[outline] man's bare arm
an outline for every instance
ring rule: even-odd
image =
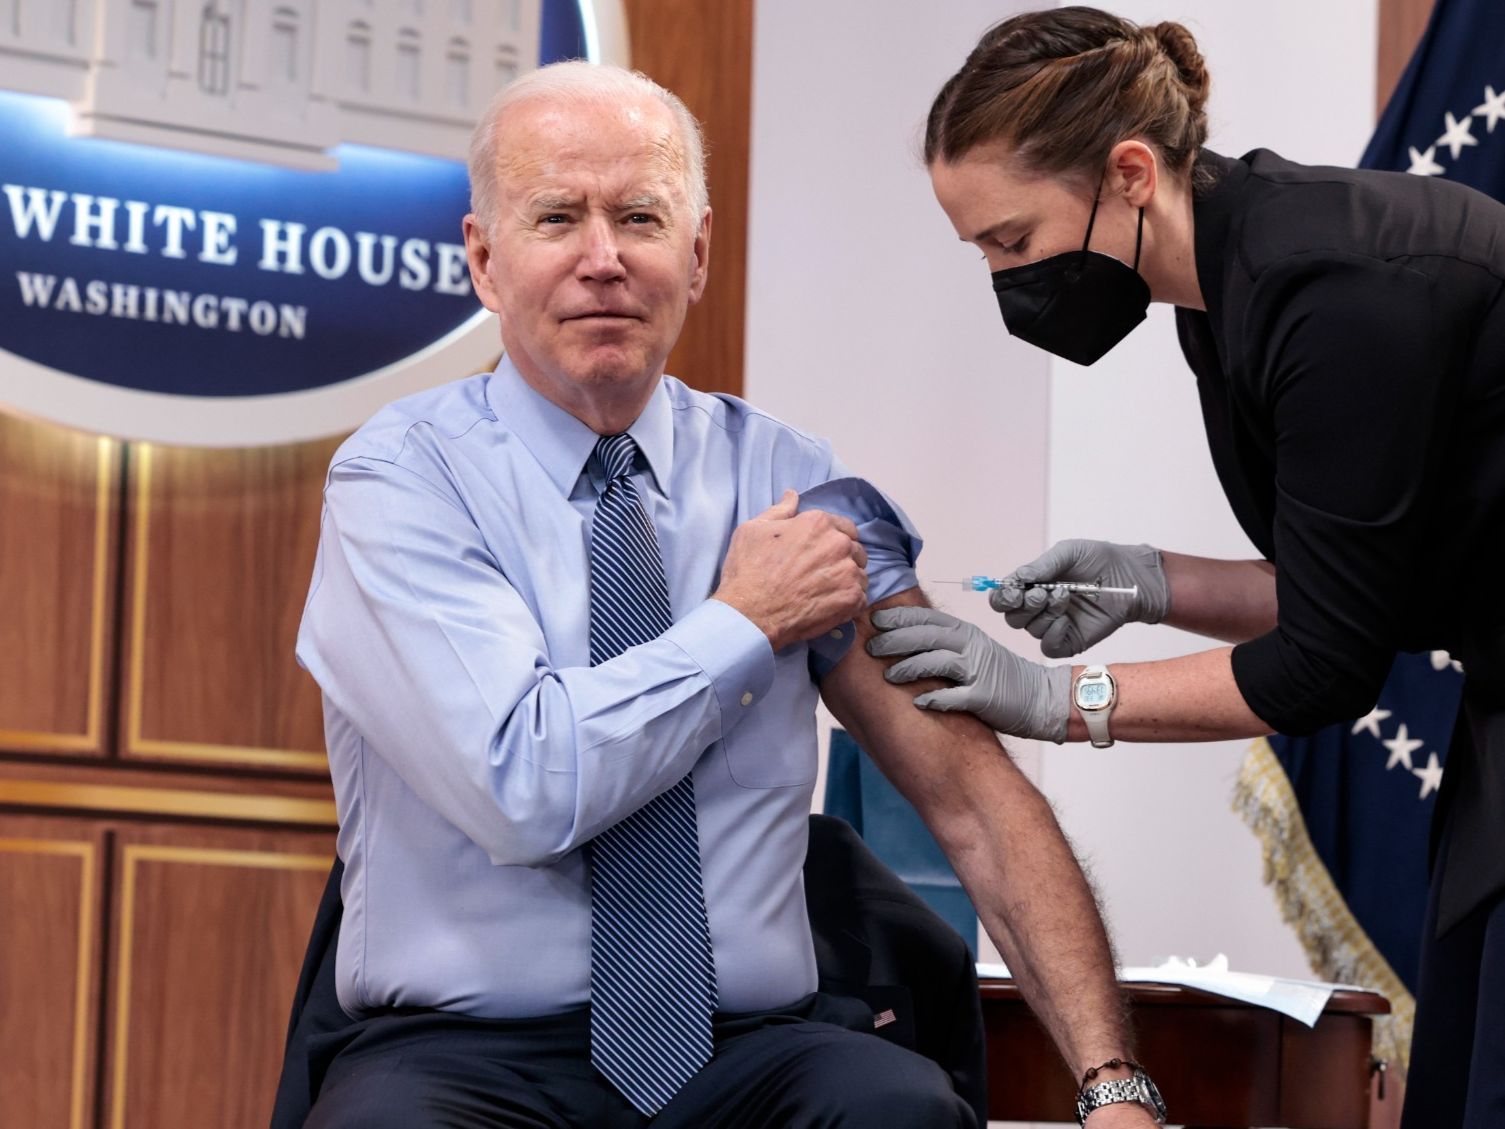
[[[941,684],[933,681],[892,686],[882,676],[889,662],[868,656],[863,644],[876,632],[864,615],[858,622],[858,642],[821,685],[828,707],[921,815],[947,855],[1024,994],[1078,1079],[1086,1069],[1131,1052],[1127,1020],[1115,977],[1110,944],[1090,887],[1045,798],[1010,759],[992,730],[972,716],[916,710],[912,698]],[[875,605],[873,609],[927,602],[916,588]]]

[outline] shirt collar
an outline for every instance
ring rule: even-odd
[[[586,424],[533,389],[524,379],[507,356],[503,354],[487,384],[487,400],[497,420],[519,438],[564,495],[570,495],[600,436]],[[627,430],[641,451],[661,493],[668,495],[673,466],[673,417],[666,381],[661,378],[644,410]]]

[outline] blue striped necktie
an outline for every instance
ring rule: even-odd
[[[637,1110],[652,1117],[712,1057],[711,1018],[716,998],[715,975],[702,884],[693,781],[689,776],[590,842],[592,922],[591,999],[591,1056],[593,1064]],[[667,586],[656,534],[630,475],[638,448],[626,433],[600,438],[594,451],[608,482],[596,505],[590,551],[590,651],[593,666],[663,634],[673,624]]]

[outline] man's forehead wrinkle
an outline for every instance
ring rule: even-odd
[[[618,160],[603,168],[582,166],[557,155],[550,159],[520,161],[504,164],[498,180],[503,194],[515,208],[570,208],[591,205],[600,205],[615,210],[643,207],[675,207],[683,196],[682,177],[656,148],[642,154],[650,159],[648,165],[628,160]]]
[[[686,166],[685,157],[681,146],[672,132],[664,132],[653,140],[652,147],[657,158],[676,176],[682,176]]]
[[[688,165],[673,115],[656,100],[616,102],[597,99],[540,98],[522,103],[499,121],[495,160],[496,182],[505,207],[519,216],[528,211],[601,205],[616,210],[653,204],[674,213],[689,202],[685,178]]]

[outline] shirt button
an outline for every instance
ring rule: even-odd
[[[751,692],[745,692],[740,699],[741,705],[745,707],[751,704],[754,697]]]
[[[833,639],[840,639],[844,638],[844,632],[840,629],[834,629],[830,634]]]

